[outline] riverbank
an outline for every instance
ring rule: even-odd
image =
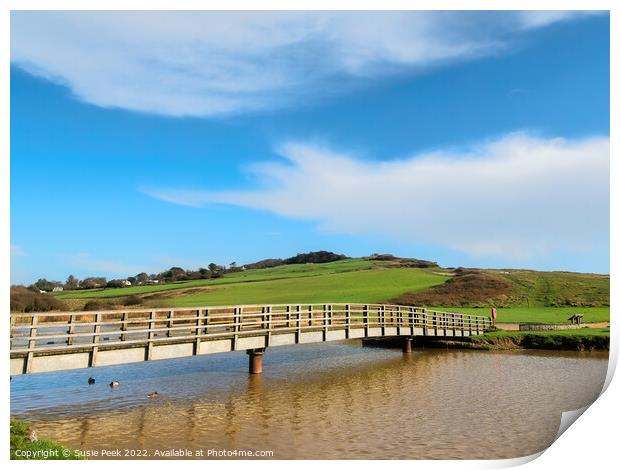
[[[581,351],[609,351],[610,337],[610,328],[583,328],[578,330],[544,331],[531,332],[525,331],[505,331],[499,330],[485,333],[485,334],[466,337],[418,337],[414,338],[414,347],[420,347],[460,349],[495,350],[535,349]],[[363,341],[366,346],[389,347],[401,347],[402,338],[372,338]]]
[[[26,423],[11,417],[10,422],[10,456],[11,460],[81,460],[82,458],[73,451],[62,446],[50,440],[39,440]]]

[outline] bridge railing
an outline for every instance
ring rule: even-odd
[[[10,347],[11,355],[22,354],[67,352],[71,350],[116,347],[184,341],[193,341],[296,332],[347,330],[359,329],[411,327],[422,330],[424,335],[430,330],[454,330],[474,332],[488,329],[491,325],[488,317],[436,311],[418,307],[376,304],[296,304],[292,305],[250,305],[171,309],[149,309],[90,312],[11,313],[11,332]]]

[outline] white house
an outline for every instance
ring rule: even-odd
[[[52,290],[52,292],[59,292],[63,291],[63,287],[61,286],[55,286]]]

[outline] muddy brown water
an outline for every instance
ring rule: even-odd
[[[556,435],[562,411],[580,408],[595,400],[603,385],[607,368],[607,354],[549,351],[488,351],[419,349],[405,356],[399,350],[363,347],[359,341],[272,348],[265,353],[263,376],[247,375],[247,356],[242,352],[58,373],[14,377],[11,383],[11,414],[30,422],[41,436],[84,451],[119,451],[123,457],[152,458],[165,451],[192,451],[192,458],[249,457],[248,451],[269,451],[268,457],[279,459],[480,459],[522,457],[545,449]],[[121,383],[115,390],[107,385],[113,378]],[[160,394],[155,400],[145,396],[154,390]],[[88,376],[96,377],[95,385],[87,385]]]

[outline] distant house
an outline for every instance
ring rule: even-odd
[[[132,285],[132,283],[128,280],[124,280],[122,281],[123,285],[127,287]]]
[[[159,282],[159,280],[155,279],[150,279],[146,281],[146,284],[158,284]]]
[[[57,286],[52,289],[52,292],[59,292],[63,291],[63,287],[61,286]]]

